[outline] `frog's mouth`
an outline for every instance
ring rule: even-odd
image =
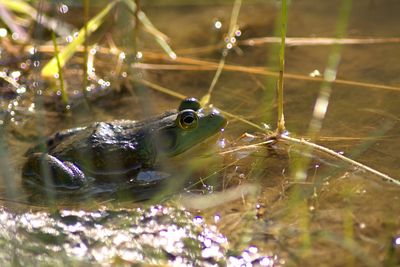
[[[157,134],[155,140],[155,146],[160,154],[171,157],[180,154],[217,133],[227,125],[227,121],[217,110],[213,109],[209,113],[205,115],[201,112],[198,113],[198,121],[196,127],[188,128],[180,127],[176,125],[162,129]]]

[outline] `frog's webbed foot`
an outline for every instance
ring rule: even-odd
[[[24,181],[28,183],[31,182],[36,182],[48,188],[56,188],[73,189],[77,189],[85,185],[87,180],[83,172],[76,166],[72,163],[67,161],[62,162],[57,158],[46,153],[34,153],[28,156],[27,161],[23,167],[22,173]]]
[[[163,181],[164,180],[171,176],[169,173],[159,171],[147,170],[145,171],[140,171],[137,175],[134,181],[138,183],[143,183],[143,184],[147,183],[151,183]]]

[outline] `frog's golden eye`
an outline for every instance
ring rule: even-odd
[[[178,114],[177,121],[178,126],[182,129],[187,130],[196,128],[198,124],[198,117],[196,113],[192,110],[184,110]]]

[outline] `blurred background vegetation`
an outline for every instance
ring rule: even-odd
[[[226,236],[230,254],[246,258],[247,253],[255,264],[261,264],[263,255],[270,266],[400,266],[400,187],[381,178],[400,178],[399,83],[400,2],[395,0],[370,0],[360,1],[340,0],[317,2],[311,0],[293,1],[215,1],[177,0],[149,1],[141,0],[89,1],[0,0],[0,174],[0,199],[4,209],[0,221],[0,247],[9,242],[11,229],[6,227],[8,220],[19,220],[17,216],[33,209],[46,212],[42,219],[48,221],[47,213],[61,209],[93,211],[100,208],[137,210],[156,204],[187,209],[192,217],[199,216]],[[193,96],[220,109],[230,122],[223,133],[183,155],[164,163],[163,167],[172,177],[171,182],[143,193],[148,202],[137,202],[132,192],[118,192],[62,197],[24,190],[21,186],[21,167],[25,160],[24,152],[34,144],[44,142],[47,136],[61,130],[99,121],[118,119],[140,120],[178,106],[180,99]],[[71,263],[81,266],[88,260],[70,251],[65,252]],[[47,250],[38,244],[37,252],[19,247],[23,253],[39,255]],[[328,152],[304,143],[302,138],[332,149]],[[365,164],[359,167],[340,158],[341,154]],[[155,256],[150,253],[143,262],[149,263]],[[107,264],[94,257],[89,262]],[[280,127],[276,136],[275,128],[280,118]],[[181,216],[173,209],[171,217]],[[113,258],[113,264],[124,264]],[[129,263],[142,262],[136,258]],[[165,258],[157,263],[166,264]]]

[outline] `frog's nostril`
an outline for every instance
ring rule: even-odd
[[[47,141],[47,146],[52,146],[54,143],[54,139],[51,139]]]

